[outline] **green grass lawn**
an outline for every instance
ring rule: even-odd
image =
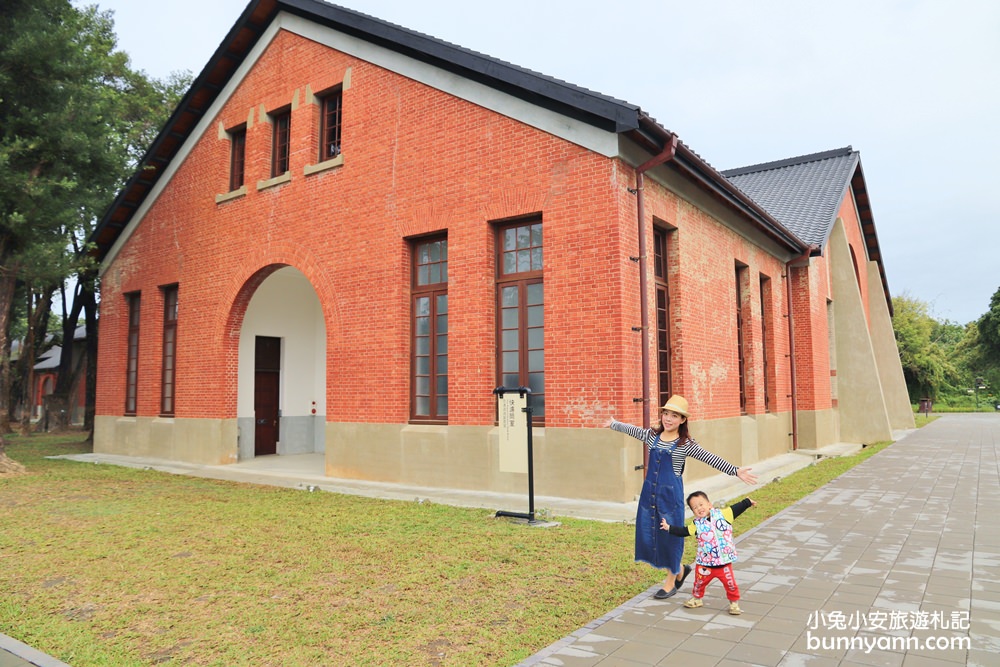
[[[533,654],[635,596],[660,579],[658,571],[632,561],[633,525],[558,518],[559,527],[532,528],[485,511],[226,482],[111,466],[49,459],[45,456],[90,451],[79,435],[10,437],[8,455],[26,465],[28,474],[0,479],[0,631],[77,667],[148,665],[292,666],[355,665],[511,665]],[[753,493],[758,506],[740,517],[736,530],[744,532],[886,446],[884,442],[850,457],[824,460]]]

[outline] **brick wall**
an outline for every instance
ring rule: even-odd
[[[516,121],[287,32],[279,34],[212,121],[103,275],[98,415],[123,413],[127,328],[124,293],[143,293],[137,414],[147,417],[158,413],[162,320],[161,285],[179,284],[176,417],[235,418],[237,347],[243,313],[256,286],[280,265],[295,265],[316,288],[327,324],[327,421],[404,423],[409,412],[409,237],[447,230],[449,246],[449,396],[451,425],[493,424],[495,405],[495,259],[493,222],[540,213],[545,233],[546,421],[548,426],[593,427],[610,414],[635,423],[641,420],[641,381],[638,294],[636,210],[633,169]],[[735,330],[735,263],[748,266],[747,314],[748,412],[762,412],[759,275],[769,275],[772,294],[772,411],[788,410],[788,339],[782,263],[698,207],[648,179],[646,223],[652,239],[653,218],[676,227],[671,279],[675,390],[687,396],[699,421],[739,415]],[[317,161],[318,109],[310,95],[344,83],[343,165],[306,176],[303,169]],[[271,130],[266,113],[291,105],[290,181],[257,191],[257,181],[269,178]],[[224,131],[247,122],[246,195],[217,204],[215,197],[228,189],[230,147]],[[795,291],[810,319],[807,336],[824,335],[825,310],[811,287]],[[825,336],[816,347],[797,340],[799,358],[821,367]]]

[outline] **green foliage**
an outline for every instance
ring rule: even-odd
[[[942,326],[930,316],[928,305],[924,302],[905,295],[893,298],[893,325],[905,380],[911,402],[915,402],[924,397],[936,398],[943,387],[951,383],[957,383],[959,374],[949,358],[948,340],[956,338],[955,332],[948,326]]]
[[[979,334],[979,345],[982,361],[995,367],[1000,366],[1000,287],[991,297],[989,309],[976,323]]]
[[[79,240],[112,200],[158,130],[190,77],[176,74],[166,82],[152,80],[130,68],[127,55],[117,49],[111,12],[100,12],[96,6],[77,9],[67,0],[35,0],[8,3],[0,20],[0,187],[0,234],[16,245],[17,251],[34,254],[23,270],[67,275],[72,254],[64,252],[74,239]]]
[[[88,256],[80,251],[98,220],[132,172],[191,79],[188,74],[176,74],[164,82],[148,79],[144,73],[131,69],[127,55],[118,49],[111,12],[92,6],[76,8],[69,0],[6,0],[0,13],[0,355],[6,347],[8,333],[43,340],[53,293],[75,276],[75,295],[85,294],[84,304],[95,303],[95,276]],[[0,413],[8,399],[7,375],[0,375]],[[84,310],[89,318],[96,317],[95,307]],[[27,326],[11,326],[23,316]],[[75,321],[80,307],[71,314]]]
[[[911,403],[918,404],[921,398],[930,398],[935,401],[934,409],[975,410],[978,404],[979,409],[991,409],[996,400],[996,388],[1000,386],[1000,347],[994,348],[993,342],[983,336],[983,326],[1000,336],[1000,289],[991,299],[991,309],[977,321],[962,325],[948,321],[939,321],[932,317],[926,302],[904,295],[893,299],[894,314],[893,324],[901,361]]]
[[[115,39],[109,20],[93,11],[78,12],[65,0],[43,0],[29,3],[16,3],[6,11],[0,28],[0,90],[4,90],[0,108],[0,166],[0,232],[7,243],[3,260],[15,257],[32,273],[67,272],[63,263],[67,232],[79,226],[82,216],[91,216],[102,202],[106,202],[112,185],[103,174],[122,172],[122,158],[108,146],[109,127],[113,125],[114,101],[103,88],[118,77],[125,62],[124,54],[112,54]]]

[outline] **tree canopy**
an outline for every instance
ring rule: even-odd
[[[991,299],[990,310],[977,321],[963,326],[949,321],[938,321],[931,314],[927,303],[906,294],[893,298],[893,324],[902,366],[911,402],[916,403],[920,398],[942,399],[956,404],[967,403],[975,397],[994,397],[1000,384],[1000,288]]]
[[[1000,287],[991,297],[988,311],[980,317],[976,324],[978,329],[980,346],[984,362],[996,366],[1000,366]]]

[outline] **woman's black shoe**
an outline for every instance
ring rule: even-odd
[[[673,596],[677,593],[678,588],[674,586],[674,588],[668,591],[665,589],[661,589],[655,593],[653,597],[660,600],[669,598]]]

